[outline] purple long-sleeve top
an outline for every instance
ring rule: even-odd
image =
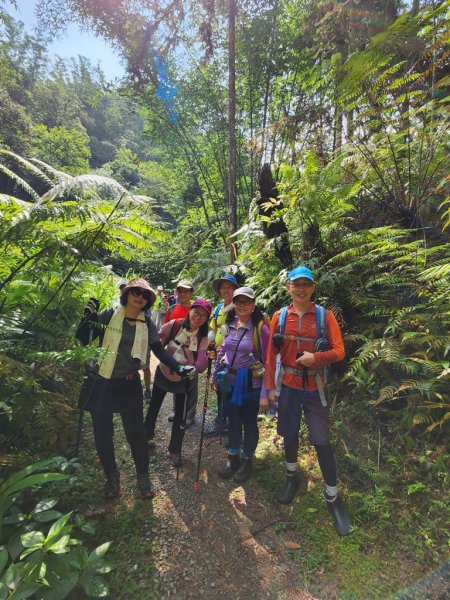
[[[243,327],[236,328],[237,322],[237,316],[229,326],[229,332],[223,340],[218,352],[212,379],[215,383],[217,380],[217,373],[224,369],[224,365],[230,365],[234,369],[249,368],[255,361],[259,360],[265,368],[269,335],[269,329],[267,325],[263,324],[261,329],[260,336],[262,356],[259,356],[258,348],[254,345],[253,326],[250,318]],[[263,383],[263,378],[252,378],[252,387],[255,388],[261,387],[261,398],[267,398],[267,391]],[[230,373],[226,376],[232,386],[234,383],[235,375]]]

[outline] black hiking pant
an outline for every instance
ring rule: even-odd
[[[139,377],[131,381],[124,379],[118,379],[102,380],[98,382],[91,411],[95,444],[100,461],[106,475],[108,476],[117,470],[113,437],[114,433],[113,418],[113,413],[120,413],[126,437],[130,447],[137,474],[147,474],[149,465],[148,448],[145,428],[143,424],[143,396],[142,387]]]

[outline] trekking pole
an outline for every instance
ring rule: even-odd
[[[94,383],[83,405],[78,408],[79,413],[76,442],[75,451],[75,457],[78,457],[81,440],[82,431],[83,423],[83,414],[86,407],[91,398],[94,388],[95,383],[97,379],[97,375],[96,373]],[[92,344],[93,331],[91,327],[89,335],[89,340],[88,345]]]
[[[189,389],[189,384],[190,380],[187,377],[185,384],[185,388],[186,388],[185,392],[183,412],[182,421],[180,425],[180,429],[185,429],[186,427],[187,409]],[[179,478],[179,472],[181,465],[181,455],[182,447],[181,445],[178,460],[176,476],[176,480],[180,479]]]
[[[210,384],[211,369],[212,363],[212,359],[208,359],[207,378],[206,388],[205,393],[203,407],[202,423],[200,437],[199,450],[197,463],[197,467],[196,480],[194,484],[194,489],[198,491],[200,487],[199,481],[201,464],[202,450],[206,417],[206,413],[208,409],[208,400]]]

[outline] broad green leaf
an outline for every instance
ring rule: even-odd
[[[72,511],[71,511],[60,518],[52,525],[47,535],[47,541],[48,539],[49,541],[52,536],[57,534],[64,528],[72,513]]]
[[[34,520],[38,522],[46,522],[54,520],[59,518],[63,515],[59,511],[47,510],[48,511],[43,511],[38,513],[34,515]]]
[[[32,531],[21,535],[21,540],[22,544],[25,548],[29,548],[36,545],[41,544],[45,541],[45,536],[39,531]]]
[[[107,542],[103,544],[94,549],[89,555],[87,563],[89,565],[93,564],[97,560],[104,556],[108,550],[111,544],[111,542]]]
[[[47,547],[48,550],[56,554],[61,554],[67,552],[68,550],[69,543],[70,539],[70,535],[64,535],[54,543],[48,546]]]
[[[1,548],[3,549],[0,549],[0,573],[2,572],[4,568],[7,563],[9,556],[9,555],[6,549],[5,548]]]
[[[15,525],[19,523],[24,522],[26,519],[25,515],[24,515],[20,513],[15,513],[3,518],[3,524],[6,525]]]
[[[70,592],[74,589],[77,584],[78,580],[78,576],[75,575],[73,576],[48,590],[40,592],[39,596],[40,600],[62,600],[67,597]]]
[[[87,577],[80,579],[80,583],[88,596],[93,597],[103,597],[107,595],[109,591],[109,588],[107,584],[102,578],[91,575]]]
[[[51,465],[55,464],[55,458],[50,458],[38,462],[28,466],[23,469],[12,475],[7,479],[2,484],[0,488],[0,494],[4,493],[6,489],[13,484],[28,476],[36,471],[42,470],[46,468]]]
[[[47,483],[51,481],[59,481],[63,480],[68,479],[67,475],[56,473],[41,473],[43,474],[32,475],[21,479],[12,484],[3,486],[3,489],[0,489],[0,494],[10,495],[16,492],[31,486],[37,485],[41,485]]]
[[[39,502],[38,502],[32,514],[36,514],[41,512],[50,510],[52,508],[57,504],[58,500],[54,499],[46,499]]]
[[[22,600],[30,597],[34,595],[36,591],[40,589],[43,586],[39,583],[35,582],[24,582],[10,595],[9,600]]]

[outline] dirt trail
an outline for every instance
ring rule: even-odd
[[[217,438],[204,440],[199,491],[194,489],[200,435],[205,376],[202,376],[196,422],[186,433],[182,455],[182,464],[178,482],[175,469],[166,457],[171,427],[167,418],[172,408],[171,396],[167,395],[158,418],[155,439],[157,446],[150,453],[150,477],[156,493],[155,498],[144,505],[136,496],[134,467],[119,416],[115,418],[115,443],[118,462],[122,477],[122,495],[117,500],[105,501],[101,496],[101,470],[93,445],[92,432],[88,418],[83,435],[84,460],[93,461],[95,482],[90,483],[95,491],[84,508],[85,515],[105,519],[101,533],[103,541],[114,537],[108,528],[115,527],[115,516],[129,514],[130,524],[134,506],[148,506],[148,519],[136,530],[133,526],[124,532],[125,538],[119,538],[126,553],[120,555],[118,569],[130,568],[127,550],[131,545],[139,551],[133,554],[136,587],[132,593],[112,591],[110,598],[116,600],[182,600],[190,599],[220,600],[315,600],[307,591],[298,572],[298,565],[289,557],[289,547],[283,542],[301,542],[298,531],[288,531],[289,509],[283,509],[273,500],[272,495],[253,479],[241,486],[220,479],[215,472],[226,462],[226,450]],[[144,576],[149,560],[154,562],[153,583]],[[264,461],[255,461],[255,470],[264,469]],[[283,525],[283,533],[278,535],[273,527]],[[213,414],[209,410],[206,421],[212,422]],[[159,590],[152,594],[151,588]]]
[[[224,464],[226,451],[217,438],[206,440],[203,448],[200,490],[194,490],[200,434],[203,397],[201,392],[196,423],[186,434],[183,449],[183,462],[178,482],[175,470],[166,457],[170,428],[167,417],[171,409],[170,396],[165,399],[158,421],[156,436],[157,448],[151,452],[151,475],[157,494],[153,502],[153,510],[158,522],[153,532],[158,542],[159,551],[155,553],[155,565],[161,580],[160,598],[240,599],[311,600],[297,572],[297,567],[287,555],[287,549],[272,527],[288,518],[270,497],[253,479],[240,487],[232,481],[223,481],[216,474],[218,468]],[[291,533],[288,540],[295,540],[295,533]],[[261,463],[257,468],[265,468]]]

